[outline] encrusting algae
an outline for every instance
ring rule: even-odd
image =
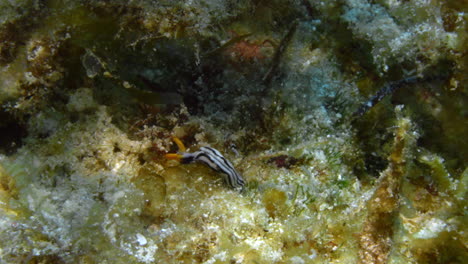
[[[0,2],[0,255],[0,263],[454,263],[463,263],[468,257],[466,198],[468,184],[466,107],[467,91],[465,86],[466,6],[452,1],[378,1],[356,0],[334,1],[241,1],[221,0],[113,2],[97,0],[83,2],[16,0]]]

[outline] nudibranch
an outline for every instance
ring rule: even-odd
[[[187,164],[195,162],[199,162],[204,164],[208,166],[212,169],[216,171],[221,173],[225,182],[232,188],[237,189],[243,189],[245,182],[241,175],[235,170],[231,162],[230,162],[217,150],[213,148],[209,147],[201,147],[199,151],[191,153],[186,152],[186,149],[184,145],[178,138],[174,137],[173,139],[179,149],[179,153],[170,153],[165,155],[167,159],[176,160],[180,161],[183,164]]]

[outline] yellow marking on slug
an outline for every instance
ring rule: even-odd
[[[183,156],[179,154],[173,153],[167,153],[169,154],[165,154],[166,159],[172,160],[176,160],[180,161]]]
[[[186,152],[186,149],[184,145],[180,139],[176,137],[174,137],[172,138],[174,142],[175,142],[178,147],[180,152]]]

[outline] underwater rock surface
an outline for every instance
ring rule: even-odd
[[[468,156],[467,59],[467,5],[462,1],[274,0],[112,1],[90,0],[79,1],[1,0],[0,5],[0,263],[388,263],[463,263],[468,257],[467,216]],[[164,156],[179,150],[173,139],[179,138],[191,153],[207,145],[220,151],[247,182],[242,191],[230,188],[220,173],[201,163],[184,164]]]

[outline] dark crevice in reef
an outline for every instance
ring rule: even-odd
[[[30,36],[33,30],[39,25],[41,21],[47,13],[45,6],[45,1],[37,1],[35,8],[25,8],[17,7],[14,11],[18,18],[0,25],[0,65],[6,64],[12,62],[16,58],[19,47],[25,44],[26,41]]]
[[[4,108],[0,108],[0,129],[1,133],[0,140],[0,153],[9,155],[14,153],[18,148],[22,146],[23,142],[23,138],[27,137],[27,129],[25,125],[14,117],[11,113],[7,112]]]
[[[375,94],[381,93],[386,86],[397,85],[370,106],[370,99],[361,105],[368,108],[357,116],[352,124],[357,130],[357,138],[361,145],[364,155],[365,170],[375,176],[386,166],[387,144],[392,137],[388,129],[392,126],[393,114],[393,108],[397,105],[404,105],[410,112],[420,135],[417,146],[439,154],[446,162],[447,169],[454,175],[460,174],[468,160],[468,146],[465,138],[467,131],[467,126],[460,125],[466,123],[468,114],[464,105],[468,98],[465,89],[450,90],[450,79],[458,74],[455,70],[455,63],[449,59],[442,59],[435,65],[425,71],[425,76],[412,78],[408,83],[403,80],[390,83],[381,81],[382,85]],[[402,74],[391,70],[388,78],[395,78]]]

